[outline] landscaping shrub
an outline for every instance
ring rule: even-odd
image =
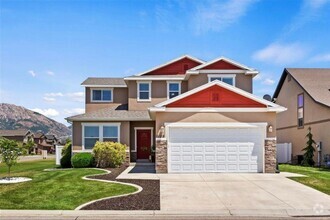
[[[93,164],[94,159],[91,153],[77,153],[76,155],[75,153],[71,159],[71,161],[72,167],[76,168],[80,168],[91,167]]]
[[[126,157],[126,150],[127,146],[120,143],[114,142],[96,142],[96,143],[93,149],[93,152],[96,164],[96,167],[102,167],[100,168],[109,167],[117,167],[121,166],[124,162]]]
[[[72,150],[72,146],[71,142],[70,142],[65,145],[65,146],[62,150],[62,157],[60,161],[61,167],[64,168],[71,168],[71,160]]]

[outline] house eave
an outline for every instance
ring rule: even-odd
[[[81,85],[82,87],[86,87],[101,88],[105,88],[109,87],[114,88],[127,88],[127,85]]]
[[[152,107],[148,109],[151,112],[193,112],[197,113],[199,112],[206,113],[210,113],[229,112],[275,112],[277,113],[282,112],[287,110],[287,108],[281,107],[253,108],[236,108],[238,107],[232,108],[228,107],[218,108],[211,107],[207,108],[208,107],[200,108],[190,108],[192,107],[186,108],[184,107],[180,108],[176,108],[156,107]]]

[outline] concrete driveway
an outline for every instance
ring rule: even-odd
[[[220,215],[257,216],[255,215],[278,216],[322,216],[326,215],[330,216],[330,196],[287,178],[288,177],[303,177],[303,175],[283,172],[279,174],[245,173],[230,173],[232,174],[218,173],[182,174],[161,174],[142,172],[138,173],[130,172],[135,166],[131,166],[120,175],[116,179],[159,179],[160,183],[161,213],[215,213]]]
[[[283,211],[292,216],[305,214],[312,215],[323,215],[330,212],[330,196],[291,180],[285,177],[285,174],[221,174],[211,173],[209,174],[157,174],[160,180],[161,210],[173,212],[210,212],[229,211],[230,213],[241,212],[256,213],[254,212],[280,213]]]

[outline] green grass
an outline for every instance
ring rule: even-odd
[[[291,179],[303,184],[330,195],[330,169],[316,168],[299,166],[283,164],[279,165],[280,171],[284,172],[288,172],[302,174],[308,176],[306,177],[292,177],[289,179]]]
[[[71,210],[84,203],[97,199],[133,192],[137,190],[135,187],[114,183],[110,183],[86,180],[82,180],[82,176],[105,173],[104,171],[92,169],[75,169],[52,171],[42,171],[47,168],[55,168],[55,160],[44,160],[40,161],[24,162],[18,164],[12,168],[12,176],[19,176],[32,178],[32,181],[22,183],[10,184],[0,184],[0,209],[34,209],[63,210]],[[0,177],[7,176],[7,170],[4,164],[0,164]]]

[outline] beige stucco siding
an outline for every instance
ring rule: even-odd
[[[99,122],[73,122],[72,126],[73,126],[73,150],[82,150],[82,123],[101,123]],[[113,122],[116,123],[120,123],[120,142],[123,144],[127,144],[125,145],[130,146],[130,136],[129,138],[130,132],[130,123],[125,121],[126,122]],[[112,123],[110,122],[103,122],[106,123]]]
[[[113,102],[103,103],[105,102],[91,102],[91,89],[94,89],[92,88],[86,87],[85,92],[86,96],[85,97],[86,109],[86,113],[90,112],[104,108],[117,106],[123,104],[127,104],[128,102],[128,88],[113,88]]]
[[[278,135],[278,143],[287,143],[291,142],[293,150],[293,156],[298,155],[304,153],[300,150],[305,146],[306,140],[307,128],[311,126],[313,135],[316,142],[322,141],[323,145],[323,153],[330,154],[330,108],[316,102],[303,90],[292,76],[290,81],[288,81],[288,78],[285,79],[279,94],[277,98],[276,103],[287,108],[288,110],[284,112],[278,114],[277,121]],[[297,96],[302,93],[304,94],[304,128],[300,129],[297,126]]]
[[[267,137],[276,137],[276,113],[218,113],[179,113],[157,112],[156,115],[156,133],[164,123],[177,122],[235,122],[239,122],[254,123],[267,122],[268,124],[273,126],[273,132],[267,132]]]
[[[251,93],[253,92],[252,81],[252,76],[250,75],[246,75],[242,73],[238,73],[240,74],[236,74],[235,81],[235,85],[236,87]],[[205,84],[208,83],[208,74],[204,73],[200,73],[199,75],[191,75],[188,81],[188,90],[190,90]]]
[[[145,110],[149,107],[153,106],[163,101],[167,100],[167,82],[165,81],[152,81],[151,86],[151,101],[146,102],[144,101],[138,101],[137,98],[137,82],[135,81],[129,81],[128,84],[129,88],[128,97],[129,110]]]
[[[305,137],[307,133],[307,128],[310,127],[306,125],[304,129],[299,129],[295,128],[297,127],[278,130],[277,131],[278,142],[281,143],[292,143],[292,153],[294,156],[297,155],[301,155],[304,153],[302,150],[306,145],[307,140]],[[313,139],[317,142],[323,141],[322,142],[323,149],[322,152],[323,155],[328,154],[330,154],[330,121],[328,122],[327,122],[309,125],[312,129],[313,137]],[[315,152],[314,157],[315,163],[317,160],[317,152]]]

